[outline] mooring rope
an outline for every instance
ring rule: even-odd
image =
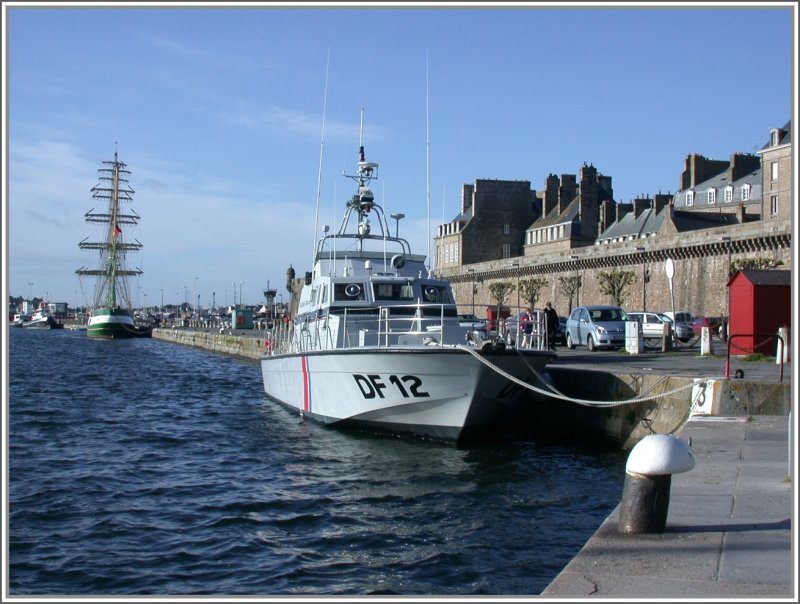
[[[571,402],[585,406],[610,407],[630,404],[663,398],[667,397],[700,384],[704,386],[712,379],[724,379],[720,378],[704,378],[668,391],[652,395],[641,395],[628,399],[612,401],[596,401],[571,397],[560,392],[545,381],[539,372],[529,365],[532,372],[538,377],[540,381],[548,386],[548,390],[544,390],[517,378],[509,374],[492,363],[477,351],[467,346],[459,344],[457,347],[467,352],[494,371],[500,375],[524,388],[546,396]],[[666,376],[651,388],[650,392],[667,380]]]

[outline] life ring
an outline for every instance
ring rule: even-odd
[[[236,324],[238,325],[242,325],[244,322],[244,317],[242,316],[237,316],[236,320]]]

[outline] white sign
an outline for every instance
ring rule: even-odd
[[[665,271],[667,278],[671,280],[673,278],[674,274],[674,263],[672,259],[668,258],[665,262]]]

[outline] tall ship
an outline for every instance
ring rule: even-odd
[[[425,266],[425,255],[412,253],[408,241],[392,230],[369,185],[377,176],[378,164],[366,161],[364,145],[360,146],[357,173],[345,176],[357,182],[356,193],[346,202],[342,221],[337,231],[325,226],[315,248],[313,270],[306,273],[296,315],[287,324],[274,327],[261,362],[265,393],[271,398],[320,423],[457,442],[481,436],[488,427],[507,420],[527,390],[526,385],[544,385],[539,372],[558,355],[546,349],[511,349],[500,339],[476,330],[473,322],[461,319],[449,281],[434,278]]]
[[[132,202],[134,193],[126,177],[130,174],[125,163],[120,161],[116,150],[113,161],[103,161],[103,167],[99,168],[99,183],[91,189],[93,198],[104,202],[104,208],[97,211],[93,208],[85,214],[86,223],[100,224],[105,238],[91,242],[88,237],[79,243],[80,249],[92,251],[100,257],[96,268],[81,267],[75,272],[81,277],[95,277],[93,304],[86,331],[90,338],[117,338],[150,337],[152,333],[152,326],[137,323],[134,314],[128,278],[141,275],[141,269],[127,267],[127,254],[141,250],[142,244],[127,234],[138,224],[140,217],[134,210],[123,211],[122,205]]]

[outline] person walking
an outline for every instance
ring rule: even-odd
[[[520,321],[523,334],[522,344],[521,348],[530,348],[532,343],[532,338],[534,317],[530,308],[529,307],[522,316]]]
[[[547,334],[548,344],[548,349],[555,351],[556,347],[555,345],[557,332],[559,325],[559,318],[550,301],[547,301],[544,309]]]

